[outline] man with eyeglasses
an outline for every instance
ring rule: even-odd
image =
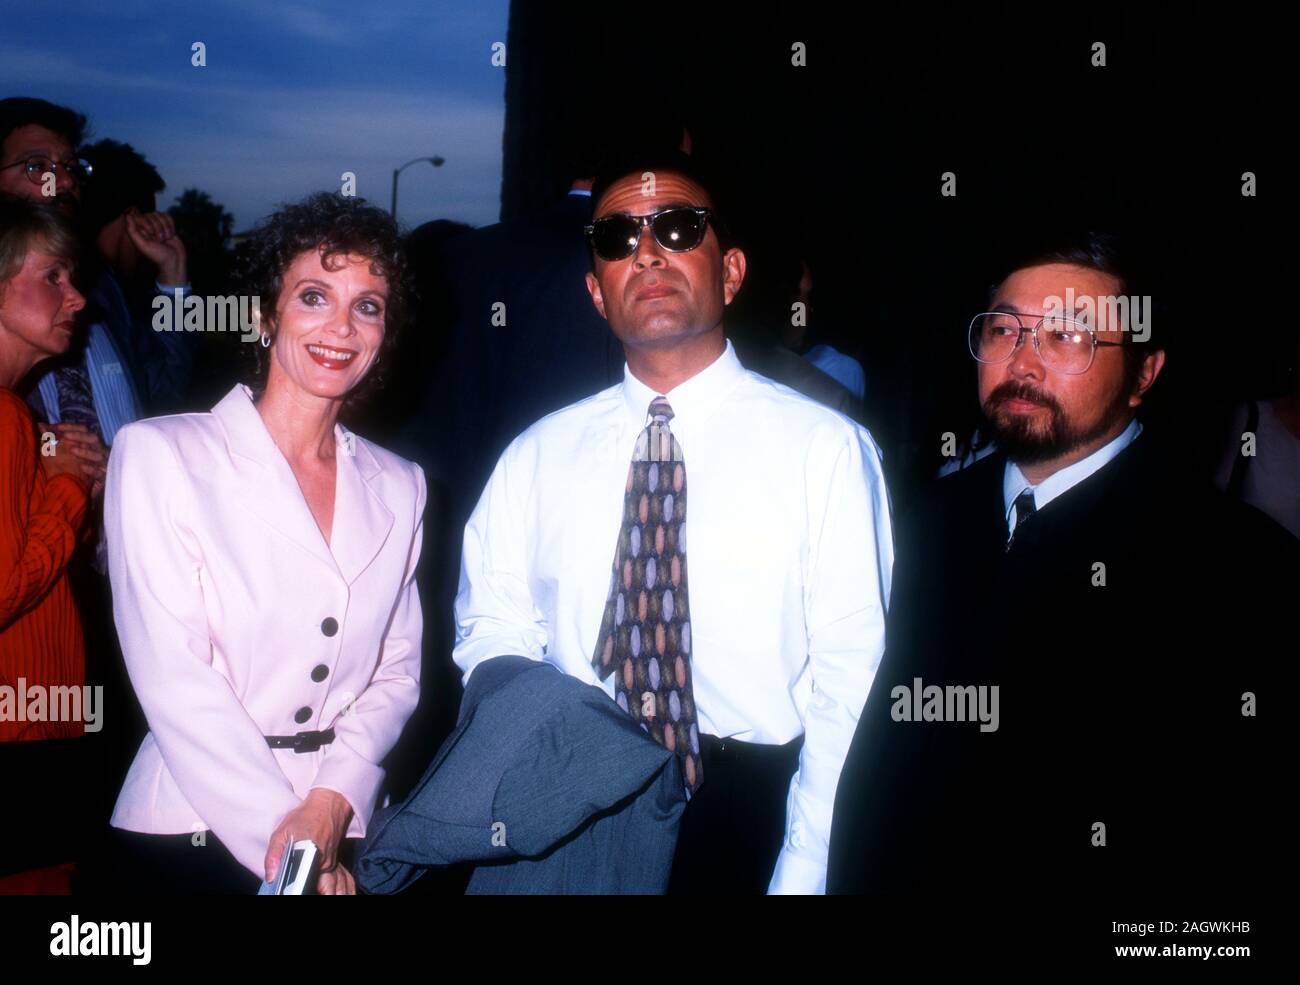
[[[607,165],[593,187],[594,217],[586,229],[593,262],[586,287],[627,357],[622,383],[545,417],[519,436],[502,455],[465,530],[454,658],[467,680],[481,662],[510,653],[544,660],[606,692],[615,712],[678,755],[685,803],[672,871],[663,875],[669,893],[822,893],[832,802],[843,758],[881,653],[893,555],[889,506],[876,443],[862,426],[777,383],[744,369],[723,331],[722,318],[745,277],[745,253],[731,242],[711,184],[696,161],[681,153],[635,156]]]
[[[1300,545],[1260,514],[1238,508],[1207,486],[1158,434],[1145,432],[1136,415],[1165,366],[1168,329],[1130,244],[1112,234],[1070,235],[1013,263],[967,331],[984,420],[1000,451],[933,485],[901,518],[888,650],[859,724],[837,795],[828,880],[830,892],[929,893],[954,883],[991,894],[1251,886],[1262,817],[1277,804],[1254,702],[1269,690],[1275,660],[1291,658],[1277,631],[1300,589]]]
[[[75,154],[86,123],[85,117],[66,108],[33,98],[16,97],[0,100],[0,193],[16,197],[37,199],[55,205],[70,216],[76,213],[82,186],[89,174],[89,164]]]
[[[122,258],[146,259],[156,276],[149,279],[146,293],[189,291],[186,251],[170,217],[155,211],[154,194],[164,186],[158,172],[134,151],[112,141],[103,141],[76,156],[86,128],[86,117],[71,109],[29,96],[0,99],[0,193],[53,203],[66,213],[77,217],[95,248],[87,252],[92,283],[87,283],[86,344],[46,372],[29,401],[41,416],[53,422],[72,422],[97,434],[110,446],[117,428],[141,416],[180,409],[192,364],[191,341],[174,333],[155,333],[149,325],[149,316],[133,314],[125,280],[132,272]],[[89,156],[103,156],[108,167],[95,168]]]

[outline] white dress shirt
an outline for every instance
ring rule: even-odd
[[[1004,471],[1004,502],[1009,534],[1015,530],[1015,499],[1026,489],[1033,490],[1035,510],[1041,510],[1053,500],[1106,465],[1124,450],[1143,431],[1140,422],[1135,418],[1119,435],[1087,457],[1054,473],[1036,486],[1029,483],[1018,466],[1008,459]]]
[[[806,736],[787,799],[786,832],[768,892],[823,893],[833,803],[841,768],[881,657],[893,555],[890,509],[877,446],[867,431],[848,418],[743,367],[730,344],[715,362],[665,395],[675,413],[669,425],[684,451],[690,507],[688,558],[694,688],[700,732],[754,743],[783,744],[802,734]],[[467,679],[479,662],[509,653],[547,661],[614,696],[613,677],[600,682],[591,664],[608,595],[629,463],[655,393],[624,367],[624,382],[543,418],[514,440],[502,455],[465,530],[454,659]]]

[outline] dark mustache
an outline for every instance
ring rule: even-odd
[[[1060,407],[1058,403],[1050,394],[1039,390],[1024,382],[1008,381],[995,388],[990,394],[986,402],[986,406],[991,409],[1013,399],[1021,399],[1035,402],[1043,405],[1059,415]]]

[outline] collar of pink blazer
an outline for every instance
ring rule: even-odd
[[[225,432],[231,462],[245,489],[246,510],[266,524],[273,536],[277,535],[338,571],[350,585],[367,568],[384,545],[395,520],[383,497],[387,483],[403,477],[386,475],[383,465],[366,442],[337,423],[335,427],[337,476],[331,542],[327,544],[304,497],[291,467],[273,440],[253,402],[252,390],[239,383],[212,410]]]

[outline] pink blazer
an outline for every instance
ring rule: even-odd
[[[427,489],[422,468],[336,426],[337,482],[331,545],[326,545],[287,461],[271,439],[246,387],[239,384],[209,412],[139,420],[117,432],[108,465],[105,519],[114,615],[129,675],[150,727],[126,777],[110,822],[117,827],[151,834],[213,831],[241,863],[260,875],[270,835],[280,820],[315,786],[343,793],[356,813],[347,835],[364,837],[384,773],[380,765],[418,703],[422,618],[415,577]],[[263,736],[332,728],[337,739],[314,753],[269,748]]]

